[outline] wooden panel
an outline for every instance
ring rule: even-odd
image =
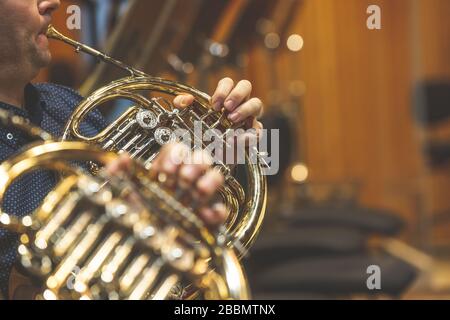
[[[419,26],[418,30],[418,40],[421,44],[419,53],[415,63],[416,77],[418,81],[431,80],[442,80],[450,81],[450,21],[449,17],[450,9],[450,1],[444,0],[438,0],[426,1],[422,0],[417,3],[418,21]],[[432,244],[444,244],[448,245],[450,242],[450,199],[448,191],[450,188],[450,165],[445,167],[434,169],[427,172],[425,182],[429,192],[428,200],[426,204],[434,225],[431,236]],[[450,140],[450,121],[446,121],[434,127],[423,130],[423,143],[437,139],[443,139]],[[443,212],[447,212],[445,219],[436,219],[435,215]]]
[[[419,76],[422,78],[435,78],[439,79],[443,78],[450,79],[450,64],[449,60],[450,54],[450,1],[444,0],[422,0],[418,1],[417,8],[419,14],[418,21],[420,25],[419,32],[421,44],[420,71]]]
[[[306,150],[307,160],[313,181],[342,181],[354,179],[362,183],[361,202],[369,206],[391,208],[408,221],[410,232],[417,231],[423,215],[430,209],[429,200],[432,194],[421,150],[421,132],[413,120],[411,97],[414,83],[416,38],[415,29],[423,35],[418,46],[424,54],[418,56],[425,70],[419,78],[432,74],[448,74],[448,22],[444,21],[450,2],[443,0],[421,1],[399,0],[393,1],[339,0],[306,0],[298,10],[287,34],[298,33],[305,39],[304,49],[297,53],[291,53],[284,49],[277,53],[277,68],[283,70],[281,77],[285,97],[288,93],[289,84],[294,80],[305,81],[306,93],[302,100],[305,110],[305,114]],[[378,4],[382,10],[382,30],[371,31],[366,28],[366,8],[372,4]],[[255,70],[252,78],[256,78],[258,93],[264,96],[263,90],[268,91],[267,80],[255,75],[260,71]],[[258,50],[253,50],[254,61],[259,64]],[[413,26],[417,20],[422,21],[421,25]],[[419,10],[414,11],[414,4],[419,5]]]
[[[274,96],[284,97],[285,102],[292,102],[290,87],[294,81],[305,83],[306,92],[301,98],[305,119],[298,119],[297,123],[305,125],[300,129],[306,136],[297,139],[310,168],[311,181],[359,181],[362,187],[360,200],[363,204],[375,207],[391,208],[408,221],[408,235],[415,239],[426,217],[438,208],[449,208],[450,204],[446,191],[450,186],[449,171],[431,172],[426,168],[421,150],[425,134],[414,121],[412,115],[412,91],[418,80],[450,77],[450,20],[447,15],[450,11],[450,0],[305,0],[297,7],[287,31],[282,33],[281,47],[270,57],[258,35],[252,34],[254,44],[249,53],[249,68],[243,72],[232,69],[219,70],[209,77],[215,80],[227,75],[237,78],[245,77],[251,79],[254,85],[254,94],[263,98],[270,109]],[[372,4],[378,4],[382,9],[382,29],[371,31],[366,28],[366,8]],[[81,62],[69,47],[52,44],[54,59],[69,59],[76,65]],[[292,33],[299,33],[305,41],[303,50],[294,54],[286,49],[286,37]],[[55,24],[65,32],[66,7],[71,1],[66,0],[55,17]],[[271,72],[272,67],[277,74],[278,84]],[[195,74],[191,79],[195,84],[195,78],[206,76]],[[209,81],[212,92],[215,81]],[[274,95],[274,89],[279,89],[279,94]],[[448,127],[440,130],[449,132]],[[45,79],[45,72],[40,78]]]
[[[383,9],[383,28],[379,31],[369,31],[366,26],[366,7],[373,2],[365,1],[339,1],[306,1],[299,17],[292,27],[292,32],[302,33],[305,40],[305,48],[296,57],[301,61],[299,70],[306,84],[306,96],[304,97],[308,146],[307,154],[313,180],[337,181],[351,179],[355,179],[362,182],[362,201],[368,205],[393,207],[406,216],[409,214],[402,203],[397,203],[390,198],[389,185],[415,174],[418,166],[411,154],[417,154],[417,143],[414,139],[414,129],[410,120],[409,92],[410,88],[409,59],[407,30],[409,26],[408,11],[397,9],[407,7],[411,1],[379,2]],[[400,133],[398,127],[404,128]]]

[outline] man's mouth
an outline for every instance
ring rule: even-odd
[[[49,24],[45,24],[41,30],[39,32],[36,39],[39,46],[47,48],[48,46],[48,42],[47,31]]]
[[[43,21],[42,27],[38,34],[39,35],[46,35],[47,33],[48,27],[50,26],[51,22],[51,17],[49,16],[45,16]]]
[[[49,23],[45,25],[38,34],[39,35],[45,35],[45,36],[47,35],[47,31],[50,24]]]
[[[41,30],[37,33],[36,39],[37,43],[40,47],[44,47],[47,48],[48,46],[48,42],[47,31],[50,24],[50,19],[46,19],[42,26]]]

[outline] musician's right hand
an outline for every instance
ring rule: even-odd
[[[222,203],[210,203],[214,199],[218,190],[224,184],[224,177],[220,172],[212,168],[212,160],[209,154],[204,151],[197,151],[189,152],[188,147],[180,143],[172,143],[163,147],[157,158],[153,161],[151,169],[151,174],[164,176],[163,184],[168,188],[175,190],[180,190],[188,194],[192,200],[196,205],[198,214],[207,225],[211,227],[216,227],[225,222],[227,215],[226,206]],[[117,174],[122,171],[132,173],[132,159],[126,154],[122,154],[120,158],[106,167],[109,174]]]

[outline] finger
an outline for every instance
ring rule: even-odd
[[[246,80],[241,80],[235,87],[231,92],[226,98],[224,105],[225,109],[231,112],[237,108],[241,103],[249,98],[252,90],[252,85],[250,81]]]
[[[179,143],[173,143],[164,146],[158,156],[155,160],[152,166],[153,176],[158,176],[160,181],[161,182],[170,187],[174,186],[179,169],[184,161],[189,155],[190,150],[186,145]]]
[[[205,202],[209,200],[217,191],[224,182],[224,178],[222,174],[218,170],[214,169],[210,169],[201,177],[199,179],[196,184],[196,189],[200,197],[198,200]]]
[[[258,137],[261,137],[263,129],[264,129],[264,127],[262,123],[263,122],[257,121],[259,120],[254,119],[253,123],[252,128],[255,129]]]
[[[120,173],[121,172],[129,172],[132,166],[132,160],[128,153],[122,153],[117,159],[107,164],[105,168],[107,173],[111,175],[115,175]]]
[[[263,128],[263,124],[254,117],[249,117],[245,122],[245,129],[254,129],[258,132],[258,136],[260,134],[264,127]]]
[[[211,166],[212,162],[211,156],[204,151],[200,150],[195,150],[190,157],[186,163],[182,165],[179,171],[179,183],[181,188],[187,189],[193,186],[194,184],[208,169]]]
[[[199,217],[209,226],[213,227],[217,227],[224,223],[227,220],[228,216],[228,211],[225,205],[221,203],[217,203],[219,204],[216,204],[212,207],[205,207],[200,209],[199,212]]]
[[[225,78],[221,80],[220,80],[216,89],[216,90],[211,99],[211,102],[214,110],[219,111],[222,109],[225,99],[231,92],[233,89],[234,85],[234,81],[230,78]]]
[[[263,108],[263,104],[261,100],[258,98],[253,98],[238,106],[232,113],[228,115],[228,119],[234,123],[238,123],[250,117],[258,117],[261,113]]]
[[[168,174],[175,174],[178,169],[182,164],[188,155],[190,150],[185,144],[179,143],[173,143],[168,145],[163,154],[161,155],[160,164],[161,171]]]
[[[192,95],[188,94],[183,94],[175,97],[173,101],[176,108],[184,108],[190,105],[194,102],[195,98]]]
[[[262,130],[264,127],[263,123],[255,119],[254,119],[252,127],[257,130]]]

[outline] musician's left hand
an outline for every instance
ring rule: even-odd
[[[256,119],[263,113],[263,102],[258,98],[251,96],[252,90],[252,84],[247,80],[241,80],[236,84],[232,79],[227,77],[220,80],[214,93],[211,99],[211,104],[216,111],[220,111],[223,107],[228,114],[228,119],[235,123],[245,123],[245,129],[253,128],[258,131],[262,129],[264,125]],[[193,103],[194,97],[190,95],[179,95],[174,99],[174,103],[177,108],[183,108],[188,106]]]

